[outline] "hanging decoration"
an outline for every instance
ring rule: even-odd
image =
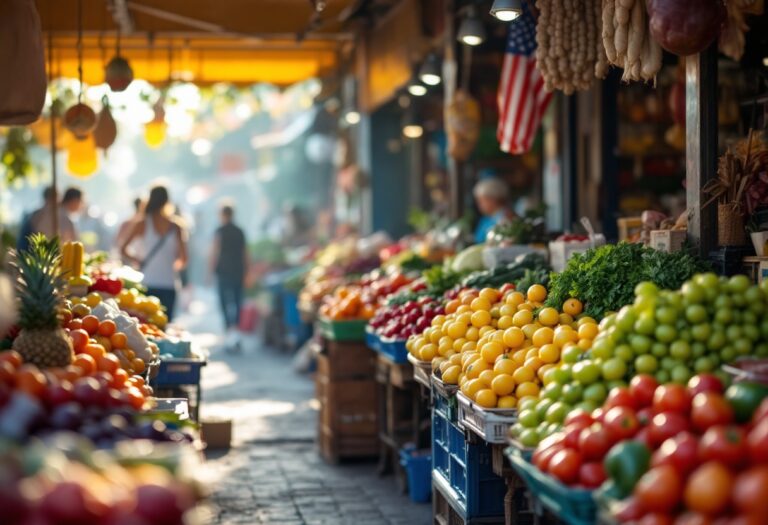
[[[84,140],[94,129],[96,125],[96,114],[91,108],[82,102],[84,89],[83,78],[83,60],[82,37],[82,0],[78,0],[78,26],[77,43],[78,65],[79,87],[78,99],[76,104],[67,110],[64,116],[64,126],[73,133],[78,140]]]
[[[166,137],[167,127],[165,120],[165,111],[163,107],[164,97],[161,97],[153,107],[154,113],[153,119],[145,125],[144,132],[145,143],[152,149],[158,149],[164,142]]]
[[[115,141],[117,133],[116,123],[112,115],[108,99],[106,95],[102,99],[103,107],[99,114],[97,124],[93,132],[94,140],[97,147],[106,151]]]
[[[121,92],[125,90],[133,80],[133,71],[127,59],[123,58],[120,54],[120,39],[121,35],[119,27],[117,32],[115,56],[110,61],[107,65],[105,71],[105,81],[113,92]]]
[[[95,141],[93,135],[89,134],[84,139],[72,140],[68,148],[67,169],[70,174],[77,177],[86,178],[93,174],[98,168],[98,155]]]
[[[650,31],[652,36],[663,48],[672,53],[681,56],[689,56],[703,51],[719,36],[721,28],[726,19],[726,9],[721,0],[649,0],[647,6],[650,19]]]
[[[0,3],[0,68],[3,72],[3,79],[0,83],[0,125],[28,125],[38,119],[44,106],[47,84],[42,36],[39,16],[33,0],[6,0]]]

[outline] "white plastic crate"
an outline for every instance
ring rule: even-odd
[[[414,380],[419,383],[428,388],[431,386],[430,382],[430,378],[432,371],[430,362],[421,361],[413,355],[409,353],[407,357],[408,361],[414,366]]]
[[[462,427],[475,433],[486,442],[496,444],[503,444],[507,443],[509,429],[517,420],[517,409],[488,409],[480,407],[460,392],[457,395],[459,414],[459,423]]]
[[[553,241],[549,243],[550,263],[555,272],[562,272],[571,256],[576,253],[583,253],[590,249],[604,245],[606,242],[605,237],[601,234],[596,234],[590,240],[582,241]]]

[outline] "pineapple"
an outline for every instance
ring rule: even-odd
[[[72,362],[74,355],[71,339],[60,326],[59,312],[63,304],[62,292],[64,281],[60,274],[60,252],[58,239],[50,240],[37,233],[30,238],[30,246],[27,250],[16,254],[14,265],[17,271],[17,292],[20,332],[13,344],[13,349],[21,354],[25,362],[34,364],[41,368],[54,367],[64,367]]]

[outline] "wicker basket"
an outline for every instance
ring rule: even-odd
[[[742,214],[732,206],[727,204],[718,204],[718,244],[721,246],[744,246],[747,242],[746,231]]]

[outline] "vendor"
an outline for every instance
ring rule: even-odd
[[[475,242],[480,243],[485,242],[487,235],[495,225],[505,220],[511,219],[515,216],[508,207],[508,188],[505,182],[500,179],[494,177],[481,179],[475,186],[473,192],[477,207],[481,215],[475,230]]]

